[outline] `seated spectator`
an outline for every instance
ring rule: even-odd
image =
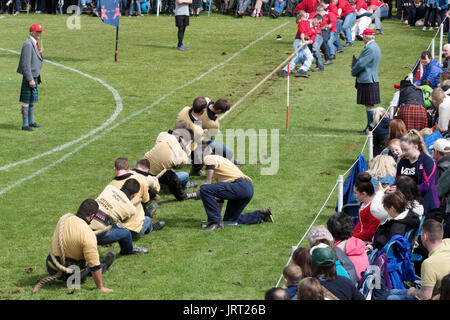
[[[375,189],[378,187],[378,183],[381,183],[383,187],[389,186],[393,184],[395,179],[396,173],[396,163],[393,157],[386,155],[379,155],[372,159],[369,163],[369,168],[367,172],[371,175],[371,182]]]
[[[426,9],[421,0],[414,0],[414,1],[413,5],[409,6],[407,12],[407,19],[403,22],[407,25],[413,27],[423,27],[424,25],[424,21]]]
[[[434,107],[431,96],[433,89],[431,86],[431,82],[428,80],[424,79],[419,87],[422,91],[424,96],[424,107],[428,110],[433,108]]]
[[[423,128],[419,133],[423,139],[427,137],[428,136],[433,133],[433,130],[430,128]]]
[[[442,224],[432,219],[428,219],[423,222],[421,237],[423,244],[427,249],[429,253],[428,258],[423,261],[420,274],[421,284],[420,289],[413,287],[409,289],[400,290],[396,290],[395,297],[390,296],[389,300],[411,300],[413,299],[428,300],[439,293],[443,278],[449,274],[450,266],[450,239],[443,239],[443,231]]]
[[[406,232],[411,229],[418,228],[420,221],[418,216],[411,210],[407,209],[407,201],[404,195],[400,191],[396,191],[388,194],[383,200],[383,205],[388,214],[388,218],[380,223],[374,235],[373,240],[372,247],[376,249],[380,249],[384,247],[394,235],[405,235]]]
[[[408,133],[408,131],[404,122],[400,119],[394,119],[390,122],[389,126],[389,130],[387,143],[389,146],[390,141],[394,139],[399,139],[403,136]]]
[[[442,88],[437,88],[433,90],[431,97],[434,105],[438,111],[439,116],[438,119],[437,128],[441,133],[444,137],[447,133],[450,119],[450,97],[446,95],[446,94]]]
[[[426,109],[423,105],[405,104],[400,109],[397,114],[396,119],[402,120],[405,124],[408,131],[414,129],[419,131],[428,126],[428,117]]]
[[[342,212],[332,215],[327,221],[327,227],[335,241],[335,246],[343,251],[353,263],[359,280],[361,280],[361,276],[366,270],[369,265],[369,260],[365,250],[366,246],[365,242],[353,236],[353,223],[351,217]]]
[[[299,282],[298,287],[298,291],[297,300],[325,300],[325,296],[323,288],[319,281],[315,278],[311,277],[306,277]]]
[[[318,279],[322,286],[328,290],[340,300],[364,300],[364,296],[359,292],[353,282],[347,278],[337,274],[335,261],[336,262],[337,260],[332,248],[325,244],[321,243],[311,248],[312,264],[313,276]]]
[[[423,67],[424,71],[420,79],[414,83],[417,86],[421,85],[421,81],[424,79],[430,80],[432,88],[436,88],[437,87],[439,83],[439,79],[442,72],[442,67],[437,60],[434,60],[429,51],[423,51],[421,55],[421,60]]]
[[[274,8],[273,6],[270,10],[270,16],[275,19],[282,15],[283,11],[286,7],[287,3],[287,0],[275,0],[274,3]]]
[[[265,292],[265,296],[264,300],[291,300],[291,299],[290,295],[286,289],[277,287],[273,287]]]
[[[431,147],[432,151],[432,156],[437,166],[436,181],[438,183],[440,177],[450,166],[450,141],[447,139],[440,138],[442,139],[437,139]]]
[[[311,256],[309,252],[309,249],[304,247],[299,247],[293,252],[292,259],[292,263],[294,263],[298,265],[302,270],[303,276],[306,277],[311,277],[312,275],[311,267],[312,263]]]
[[[385,146],[386,139],[389,133],[389,126],[392,119],[389,118],[389,115],[383,107],[377,107],[374,109],[373,120],[373,127],[368,130],[372,130],[373,138],[373,156],[375,157],[381,153],[384,150]]]
[[[337,259],[335,263],[336,265],[337,274],[349,278],[355,285],[358,281],[358,277],[353,263],[346,255],[342,250],[336,248],[334,244],[334,240],[330,232],[322,225],[312,228],[307,238],[311,248],[312,247],[320,243],[325,244],[331,247]]]
[[[450,90],[450,71],[443,71],[441,74],[440,78],[440,82],[439,87],[440,87],[445,91],[448,96],[450,93],[449,88]]]
[[[372,176],[367,172],[362,172],[358,174],[357,180],[354,186],[354,191],[356,200],[361,203],[359,210],[359,221],[355,226],[353,230],[354,231],[353,236],[362,240],[366,242],[371,242],[374,234],[380,222],[380,220],[376,218],[372,215],[371,208],[372,199],[374,198],[375,193],[373,184],[371,182]]]
[[[441,287],[439,291],[439,295],[435,297],[440,298],[435,300],[450,300],[450,274],[447,274],[441,281]]]
[[[444,45],[442,50],[442,54],[445,59],[443,63],[443,71],[448,71],[450,55],[450,43],[448,43]]]
[[[436,166],[427,149],[423,140],[418,131],[412,129],[410,132],[401,138],[401,147],[404,155],[397,165],[397,178],[400,176],[409,176],[413,179],[417,186],[423,199],[424,209],[425,213],[440,206],[435,184]]]
[[[237,0],[237,3],[238,9],[236,17],[238,18],[242,18],[244,16],[247,9],[251,4],[251,0]]]
[[[296,264],[290,264],[286,266],[285,266],[282,273],[284,278],[284,283],[291,298],[291,300],[297,300],[297,293],[298,285],[300,281],[303,277],[302,269]]]
[[[400,139],[391,139],[388,146],[389,151],[388,155],[392,156],[397,164],[401,157],[403,153],[401,149],[400,143]]]
[[[256,0],[256,1],[253,12],[252,12],[251,16],[257,18],[262,17],[263,15],[261,11],[261,10],[263,3],[263,2],[268,4],[269,0]]]

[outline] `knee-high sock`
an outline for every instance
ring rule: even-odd
[[[373,118],[374,110],[366,110],[367,120],[367,127],[369,128],[373,128]]]
[[[178,47],[179,47],[183,45],[183,41],[185,29],[185,27],[178,27]]]
[[[21,109],[23,123],[22,127],[28,127],[29,125],[29,114],[28,116],[29,111],[29,107],[27,106],[22,105],[22,111]]]
[[[34,123],[34,119],[33,114],[34,108],[33,104],[30,104],[29,106],[28,115],[28,119],[29,125],[35,124]]]

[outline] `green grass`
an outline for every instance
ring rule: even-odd
[[[123,110],[107,129],[88,139],[42,158],[0,171],[0,190],[11,189],[0,195],[0,299],[262,299],[265,291],[276,284],[293,246],[301,239],[336,182],[337,176],[344,173],[355,160],[366,140],[355,132],[365,126],[365,110],[356,104],[356,92],[350,72],[351,57],[362,50],[362,42],[346,49],[324,73],[311,73],[311,79],[290,78],[290,129],[285,133],[286,81],[275,75],[222,121],[222,130],[231,129],[278,129],[280,166],[276,175],[261,175],[262,164],[247,164],[241,169],[254,180],[255,194],[246,210],[272,206],[276,223],[229,228],[211,233],[200,232],[200,223],[206,216],[201,201],[174,202],[170,195],[163,195],[156,218],[167,221],[167,228],[141,238],[136,244],[150,248],[148,255],[119,257],[104,276],[104,285],[115,290],[109,294],[99,293],[90,277],[74,295],[61,283],[56,282],[43,287],[36,296],[30,295],[35,283],[46,275],[45,262],[56,223],[63,214],[76,211],[82,200],[96,197],[113,177],[113,161],[120,156],[127,156],[132,164],[152,147],[157,134],[172,127],[179,110],[199,95],[213,98],[227,97],[233,105],[290,54],[296,27],[293,18],[238,19],[215,14],[192,19],[185,36],[185,45],[191,49],[184,52],[177,51],[174,18],[164,17],[121,18],[118,62],[114,62],[115,29],[93,18],[81,16],[81,30],[67,30],[66,16],[22,15],[17,17],[7,16],[0,20],[0,48],[20,51],[30,24],[41,23],[44,27],[44,58],[99,78],[117,90],[123,102]],[[0,166],[31,158],[82,136],[100,126],[113,115],[116,105],[112,93],[96,81],[49,63],[44,64],[35,118],[42,127],[31,133],[21,132],[20,105],[18,101],[21,77],[16,73],[18,55],[0,50],[0,86],[2,90],[0,128],[1,147]],[[387,107],[394,92],[393,85],[404,77],[431,39],[431,33],[402,26],[398,20],[385,20],[385,34],[376,38],[383,52],[379,70],[382,105]],[[323,224],[334,211],[336,191],[315,224]],[[265,34],[289,21],[289,23],[258,41],[227,62],[234,54]],[[34,174],[33,178],[14,186],[15,182]],[[99,246],[101,256],[109,250]],[[275,41],[277,33],[283,37],[283,41]]]

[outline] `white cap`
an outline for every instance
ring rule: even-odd
[[[437,140],[436,140],[431,148],[437,151],[444,153],[450,153],[450,141],[446,139],[442,138]]]

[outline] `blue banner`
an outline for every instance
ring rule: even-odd
[[[119,26],[120,8],[120,0],[100,0],[101,18],[104,23],[117,27]]]

